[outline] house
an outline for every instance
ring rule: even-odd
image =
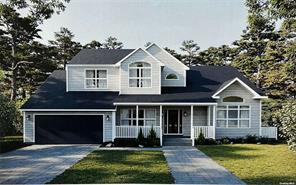
[[[85,49],[79,52],[67,65],[65,70],[54,71],[41,86],[22,107],[24,121],[24,142],[43,144],[66,143],[99,143],[112,141],[116,138],[137,138],[140,127],[146,137],[152,125],[162,143],[163,137],[167,135],[179,135],[190,138],[194,145],[194,140],[201,131],[208,138],[218,139],[224,137],[234,138],[249,135],[276,137],[276,128],[261,126],[261,100],[267,97],[236,69],[228,66],[198,66],[188,67],[155,43],[144,49]]]

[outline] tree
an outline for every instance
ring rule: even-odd
[[[163,48],[169,53],[179,60],[181,61],[183,57],[182,55],[178,53],[174,50],[167,47]]]
[[[55,40],[48,41],[52,46],[56,48],[56,54],[57,52],[56,61],[59,68],[65,69],[67,62],[73,58],[81,49],[81,44],[78,42],[73,41],[74,37],[74,35],[68,28],[62,27],[61,27],[59,32],[55,32]]]
[[[293,101],[289,101],[285,106],[284,104],[283,108],[277,111],[277,118],[279,119],[280,123],[279,128],[284,135],[288,138],[288,141],[289,149],[296,151],[296,101],[292,100]]]
[[[144,46],[145,48],[151,45],[153,43],[151,42],[146,42]]]
[[[15,100],[17,96],[17,92],[18,88],[17,84],[18,76],[18,71],[20,66],[32,63],[32,62],[27,60],[28,56],[24,55],[22,49],[24,45],[30,45],[33,40],[40,37],[37,33],[41,30],[37,28],[44,20],[48,19],[55,13],[59,13],[65,9],[64,3],[70,0],[50,0],[46,1],[38,0],[9,0],[4,3],[0,3],[0,35],[1,49],[3,49],[1,52],[2,61],[1,65],[5,71],[8,71],[7,78],[9,79],[11,100]],[[24,13],[21,16],[20,12]]]
[[[104,48],[111,49],[119,49],[123,48],[123,43],[117,40],[119,39],[116,38],[111,36],[106,39],[104,45],[103,43]]]
[[[193,64],[198,64],[197,60],[196,59],[198,52],[198,51],[200,48],[197,43],[196,43],[192,40],[186,40],[182,42],[182,47],[179,48],[186,53],[186,54],[183,59],[183,61],[186,65],[191,66]]]
[[[83,48],[88,49],[98,49],[102,47],[102,44],[98,41],[95,40],[91,41],[91,42],[84,45]]]
[[[8,135],[15,134],[16,132],[14,125],[17,120],[16,121],[17,115],[17,111],[14,102],[11,101],[7,98],[1,93],[0,94],[0,137],[2,137]]]

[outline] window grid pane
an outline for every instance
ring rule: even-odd
[[[230,105],[232,106],[226,105],[228,106],[218,106],[217,111],[217,122],[216,126],[218,127],[233,128],[249,128],[250,124],[250,107],[248,106],[236,106]]]

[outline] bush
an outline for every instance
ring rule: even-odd
[[[217,144],[216,140],[215,140],[211,138],[207,139],[205,139],[205,145],[216,145]]]
[[[159,145],[156,133],[152,126],[147,137],[147,146],[152,147],[157,146]]]
[[[114,146],[117,147],[136,147],[138,146],[137,139],[133,138],[115,138],[114,141]]]
[[[258,137],[255,135],[247,135],[245,141],[245,143],[254,144],[256,144],[258,141]]]
[[[258,143],[259,142],[262,144],[275,144],[279,142],[275,139],[273,138],[261,137],[258,139]]]
[[[230,138],[226,137],[222,138],[221,139],[221,143],[224,144],[230,144],[231,140],[230,142]]]
[[[17,129],[15,127],[17,121],[20,121],[16,118],[18,118],[19,114],[16,107],[15,103],[10,101],[9,99],[0,93],[0,137],[1,137],[9,135],[14,135],[17,133]]]
[[[138,134],[137,141],[138,144],[140,145],[144,145],[145,144],[145,140],[142,130],[142,128],[140,128],[140,130]]]
[[[22,136],[12,136],[10,137],[6,137],[0,138],[0,153],[3,153],[11,151],[25,146],[26,146],[30,145],[28,144],[23,143],[23,141]]]
[[[206,141],[206,140],[203,133],[201,131],[197,139],[196,144],[199,145],[204,145]]]
[[[277,119],[280,121],[280,125],[279,130],[287,137],[287,141],[290,150],[296,151],[296,102],[295,100],[291,100],[283,106],[283,108],[277,111],[276,114]]]

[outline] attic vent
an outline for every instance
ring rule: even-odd
[[[224,98],[223,97],[223,102],[243,102],[243,98],[242,98],[235,96],[229,96]]]
[[[178,78],[178,76],[176,75],[177,74],[171,73],[167,75],[165,79],[168,80],[177,80]]]

